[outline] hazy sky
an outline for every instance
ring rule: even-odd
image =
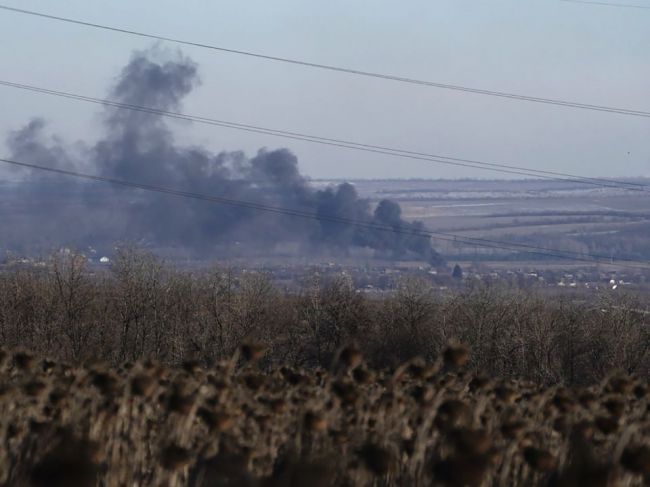
[[[547,0],[412,0],[405,2],[378,0],[332,0],[325,2],[286,0],[211,1],[207,0],[124,0],[100,1],[1,0],[7,5],[221,46],[439,82],[646,111],[650,111],[650,10],[602,7]],[[650,176],[650,119],[557,107],[352,76],[182,46],[182,51],[198,63],[202,84],[187,99],[182,110],[191,114],[380,145],[591,176]],[[103,97],[133,50],[151,47],[149,40],[0,11],[0,79]],[[495,177],[495,173],[406,160],[185,123],[174,123],[182,143],[207,145],[214,150],[245,150],[252,155],[259,147],[288,147],[298,155],[302,171],[313,178],[398,177]],[[50,131],[70,142],[93,139],[100,133],[99,107],[0,87],[0,132],[3,136],[39,115],[47,119]]]

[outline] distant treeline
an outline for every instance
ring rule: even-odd
[[[579,241],[588,247],[590,252],[603,254],[623,257],[648,261],[650,258],[650,225],[646,223],[627,227],[615,233],[589,234],[588,233],[575,237]]]
[[[113,364],[153,357],[173,366],[191,358],[209,365],[232,354],[242,342],[253,341],[267,345],[266,365],[286,364],[307,367],[330,367],[334,355],[348,343],[357,343],[372,367],[391,367],[417,356],[433,361],[451,339],[472,347],[471,368],[486,374],[527,379],[543,383],[589,384],[617,369],[647,377],[650,372],[648,317],[634,310],[643,307],[629,298],[583,304],[516,290],[484,286],[445,296],[425,282],[405,280],[394,293],[371,297],[357,291],[347,275],[324,281],[316,274],[306,276],[300,293],[283,293],[262,273],[238,273],[219,267],[192,272],[177,270],[146,251],[131,248],[120,250],[109,271],[89,269],[86,257],[72,253],[54,255],[46,267],[13,267],[0,275],[0,339],[3,347],[22,347],[75,363],[99,360]]]

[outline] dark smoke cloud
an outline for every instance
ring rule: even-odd
[[[196,255],[212,255],[217,251],[226,252],[237,245],[249,249],[268,249],[289,243],[297,245],[301,252],[346,252],[356,248],[370,249],[378,256],[395,259],[416,258],[438,265],[441,261],[427,238],[323,221],[313,221],[169,196],[70,181],[34,173],[29,175],[29,184],[21,185],[26,217],[9,235],[7,242],[50,243],[106,245],[119,240],[141,240],[156,247],[184,249]],[[262,150],[250,158],[241,152],[212,153],[205,148],[179,146],[164,117],[133,111],[108,108],[104,117],[105,134],[93,147],[67,146],[60,140],[45,136],[43,120],[36,119],[8,137],[8,147],[16,160],[52,166],[87,170],[104,176],[305,211],[327,217],[333,216],[417,232],[424,229],[420,222],[408,223],[402,219],[400,205],[384,199],[372,212],[368,201],[360,199],[353,185],[343,184],[322,190],[314,190],[299,172],[297,158],[288,149]],[[127,104],[144,105],[164,110],[179,110],[182,100],[198,84],[197,65],[182,55],[171,56],[155,49],[136,53],[120,74],[110,94],[111,99]]]

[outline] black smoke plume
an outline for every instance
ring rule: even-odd
[[[8,146],[14,159],[31,163],[96,173],[107,177],[304,211],[322,216],[348,219],[400,230],[393,232],[329,221],[309,220],[130,189],[66,180],[60,177],[32,172],[25,174],[27,183],[19,185],[15,198],[23,204],[5,235],[5,242],[18,247],[59,244],[105,246],[117,241],[137,240],[159,249],[184,249],[188,254],[208,256],[232,252],[289,248],[299,252],[340,253],[364,249],[379,257],[395,259],[420,259],[435,265],[442,263],[440,257],[431,247],[429,239],[416,234],[425,228],[420,222],[409,223],[402,219],[400,205],[384,199],[372,212],[368,201],[359,197],[353,185],[343,184],[322,190],[314,190],[299,172],[297,158],[288,149],[262,150],[250,158],[241,152],[212,153],[205,148],[178,146],[164,117],[130,110],[107,108],[104,115],[105,133],[100,141],[90,147],[80,143],[68,145],[59,139],[45,135],[43,120],[36,119],[8,137]],[[180,54],[172,56],[154,49],[136,53],[120,74],[110,94],[112,101],[180,112],[182,99],[198,84],[197,65]]]

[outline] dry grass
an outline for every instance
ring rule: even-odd
[[[541,386],[521,381],[490,379],[463,371],[470,353],[458,344],[450,346],[434,364],[415,359],[391,371],[369,370],[359,350],[352,346],[341,350],[331,371],[284,367],[263,372],[255,365],[263,356],[263,348],[252,344],[242,347],[231,359],[206,369],[191,361],[173,369],[151,361],[106,368],[99,366],[74,367],[33,356],[23,351],[2,352],[0,399],[0,468],[2,485],[68,486],[145,486],[152,485],[233,486],[426,485],[469,486],[509,485],[604,486],[644,485],[650,478],[650,461],[648,383],[625,375],[612,375],[602,383],[586,389]]]

